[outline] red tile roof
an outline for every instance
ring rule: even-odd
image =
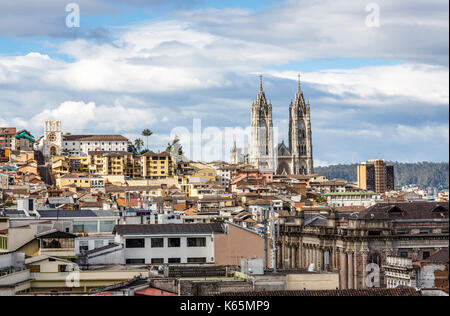
[[[135,294],[141,296],[139,295],[146,296],[178,296],[178,294],[165,291],[153,288],[146,288],[148,289],[141,290],[136,292]]]

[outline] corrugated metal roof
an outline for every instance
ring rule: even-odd
[[[206,223],[204,224],[163,224],[131,225],[116,225],[114,230],[117,234],[122,235],[135,235],[160,234],[187,234],[210,233],[224,233],[225,231],[223,225],[219,223]]]

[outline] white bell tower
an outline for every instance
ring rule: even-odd
[[[62,151],[62,140],[61,121],[45,121],[44,138],[43,155],[47,158],[53,156],[61,155]]]

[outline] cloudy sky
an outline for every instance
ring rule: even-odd
[[[145,127],[155,132],[150,139],[152,150],[163,149],[174,134],[181,136],[185,149],[193,148],[200,138],[205,149],[200,159],[228,159],[228,150],[233,137],[224,131],[248,132],[251,105],[258,91],[259,74],[263,74],[266,96],[273,102],[274,122],[280,141],[287,138],[289,104],[297,89],[297,74],[301,73],[303,92],[311,104],[314,159],[317,165],[363,161],[374,158],[402,161],[449,161],[449,0],[271,0],[75,0],[39,0],[5,1],[0,2],[0,125],[28,129],[37,137],[42,136],[44,120],[62,120],[64,133],[120,133],[134,140]],[[66,12],[66,5],[72,2],[80,8],[80,27],[71,27],[73,11]]]

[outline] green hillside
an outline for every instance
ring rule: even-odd
[[[449,163],[420,162],[416,163],[387,162],[394,165],[395,177],[395,185],[406,185],[413,184],[422,188],[433,187],[440,189],[448,189],[449,185]],[[314,172],[326,175],[329,179],[338,178],[342,178],[353,183],[357,178],[357,164],[341,164],[324,167],[316,167]]]

